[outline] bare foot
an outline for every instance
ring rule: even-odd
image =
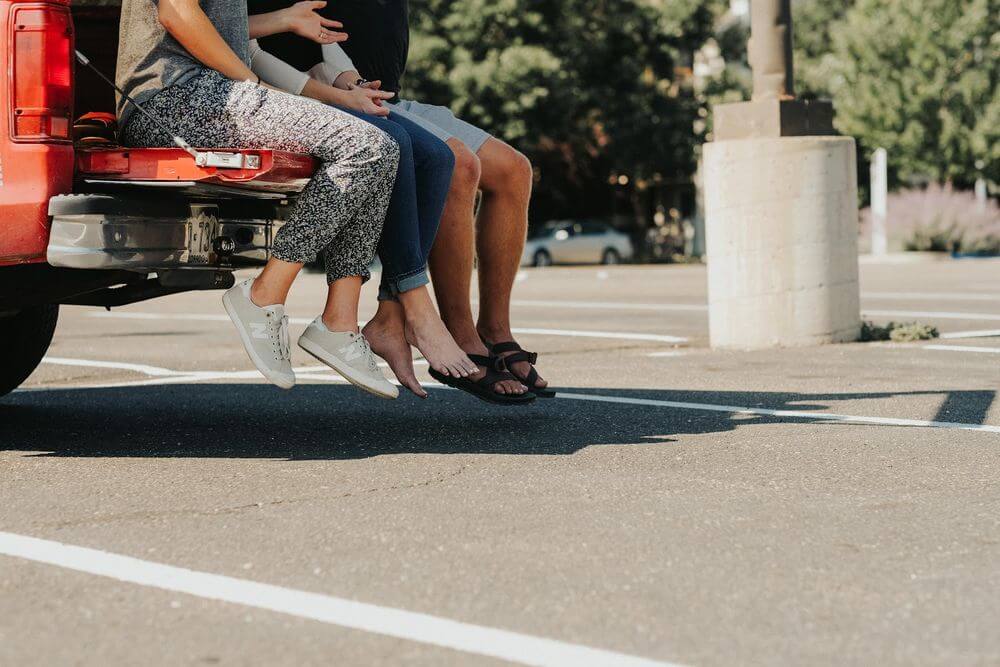
[[[530,363],[524,361],[508,364],[509,369],[517,378],[527,378],[533,367]],[[511,333],[503,334],[492,337],[480,333],[483,339],[489,341],[493,344],[500,342],[513,341],[513,336]],[[532,388],[544,390],[548,387],[548,382],[539,375]],[[517,352],[510,352],[508,353],[501,353],[500,356],[505,358]]]
[[[434,307],[426,287],[422,287],[402,293],[399,298],[405,315],[405,330],[406,340],[420,351],[432,368],[445,375],[453,377],[467,377],[477,372],[478,368],[453,339]]]
[[[374,318],[361,331],[369,343],[373,352],[386,361],[400,383],[420,398],[426,399],[428,395],[417,379],[414,369],[411,347],[406,341],[402,308],[397,302],[380,302],[378,311]]]

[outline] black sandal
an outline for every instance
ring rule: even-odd
[[[429,369],[429,374],[437,381],[445,385],[468,393],[486,402],[498,405],[511,406],[527,405],[535,401],[536,395],[530,391],[524,394],[517,395],[497,393],[494,389],[495,385],[502,381],[520,381],[505,368],[501,359],[493,358],[480,355],[470,354],[469,359],[478,365],[486,368],[486,373],[484,377],[476,381],[468,378],[447,376],[432,368]]]
[[[555,398],[558,393],[547,388],[538,387],[537,383],[540,377],[534,367],[537,363],[538,354],[534,352],[526,352],[517,342],[512,341],[493,344],[486,343],[490,350],[491,357],[499,359],[503,362],[503,367],[524,385],[528,387],[529,391],[539,398]],[[521,362],[529,363],[532,367],[530,371],[525,377],[521,377],[513,371],[512,364]]]

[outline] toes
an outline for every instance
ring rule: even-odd
[[[479,367],[470,359],[466,356],[463,356],[461,360],[462,366],[471,374],[475,373],[479,371]]]
[[[455,374],[459,376],[464,378],[469,376],[470,372],[464,368],[461,364],[455,364],[452,369]]]
[[[402,381],[405,387],[417,396],[423,399],[428,397],[427,393],[416,379],[417,378],[408,378]]]

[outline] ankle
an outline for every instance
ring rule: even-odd
[[[403,327],[404,321],[404,312],[399,302],[393,301],[380,301],[378,309],[374,316],[366,323],[366,328],[370,327],[384,329],[394,329]]]
[[[249,295],[251,303],[260,308],[263,308],[274,305],[284,305],[284,298],[270,290],[267,289],[259,280],[255,280],[250,286],[250,293]]]
[[[478,336],[484,340],[493,343],[504,342],[513,340],[513,334],[509,325],[490,325],[479,323],[476,328]]]
[[[337,316],[329,316],[325,314],[322,317],[322,321],[325,327],[332,332],[347,332],[360,333],[357,318],[349,318],[341,315]]]

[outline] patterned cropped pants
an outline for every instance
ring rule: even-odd
[[[328,282],[355,275],[367,280],[388,208],[400,154],[398,145],[392,138],[369,123],[331,107],[310,100],[261,87],[251,82],[236,82],[213,70],[206,70],[187,83],[162,90],[143,106],[193,146],[205,148],[275,149],[310,154],[322,163],[295,203],[288,220],[275,237],[271,255],[287,262],[311,262],[325,249]],[[123,144],[135,147],[172,146],[171,137],[140,113],[135,112],[122,133]]]

